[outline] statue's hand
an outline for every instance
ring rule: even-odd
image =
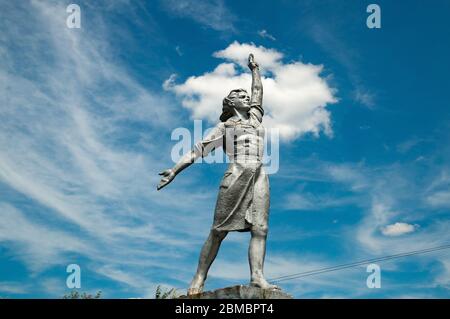
[[[157,190],[159,190],[164,187],[172,181],[175,177],[176,176],[174,171],[171,169],[168,169],[158,174],[162,176],[163,176],[158,186],[157,185]]]
[[[259,68],[258,62],[257,64],[254,60],[254,58],[253,54],[250,53],[248,59],[248,66],[252,71],[257,68]]]

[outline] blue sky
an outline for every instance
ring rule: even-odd
[[[81,29],[66,28],[66,1],[0,1],[0,296],[16,298],[57,298],[68,292],[66,266],[75,263],[81,267],[82,292],[102,291],[105,298],[152,298],[157,285],[186,289],[195,271],[199,251],[211,225],[218,186],[226,164],[197,164],[182,173],[165,189],[157,193],[158,172],[171,166],[172,129],[183,127],[193,131],[194,120],[203,120],[205,127],[214,125],[230,85],[248,85],[249,73],[239,65],[244,51],[251,47],[263,70],[268,125],[281,128],[279,172],[271,175],[271,213],[265,272],[268,278],[450,243],[450,126],[449,97],[450,52],[448,16],[450,5],[449,1],[377,1],[381,8],[382,29],[367,29],[367,1],[261,1],[257,3],[237,1],[77,1],[81,9]],[[298,298],[337,298],[450,297],[450,254],[444,251],[381,263],[382,288],[367,289],[365,266],[281,283],[283,289]],[[225,240],[206,283],[206,290],[248,282],[249,273],[247,261],[248,233],[232,233]]]

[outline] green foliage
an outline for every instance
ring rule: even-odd
[[[174,299],[179,297],[180,296],[176,293],[176,289],[174,288],[168,289],[163,290],[159,284],[156,289],[155,295],[155,299]]]
[[[79,293],[78,291],[74,290],[73,290],[68,294],[66,294],[61,298],[66,299],[100,299],[101,297],[102,292],[100,291],[98,291],[95,295],[89,294],[85,293],[87,292]]]

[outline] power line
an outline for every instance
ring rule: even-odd
[[[278,282],[296,279],[309,276],[340,270],[354,267],[376,262],[384,261],[416,255],[437,251],[441,250],[450,249],[450,244],[448,245],[438,246],[436,247],[413,251],[406,252],[397,254],[391,255],[375,258],[344,264],[307,271],[293,274],[276,277],[269,279],[269,281],[274,282]]]

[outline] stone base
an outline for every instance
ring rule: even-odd
[[[285,293],[280,290],[268,289],[263,289],[256,287],[240,285],[228,287],[189,296],[184,295],[179,297],[179,299],[293,299],[292,296]]]

